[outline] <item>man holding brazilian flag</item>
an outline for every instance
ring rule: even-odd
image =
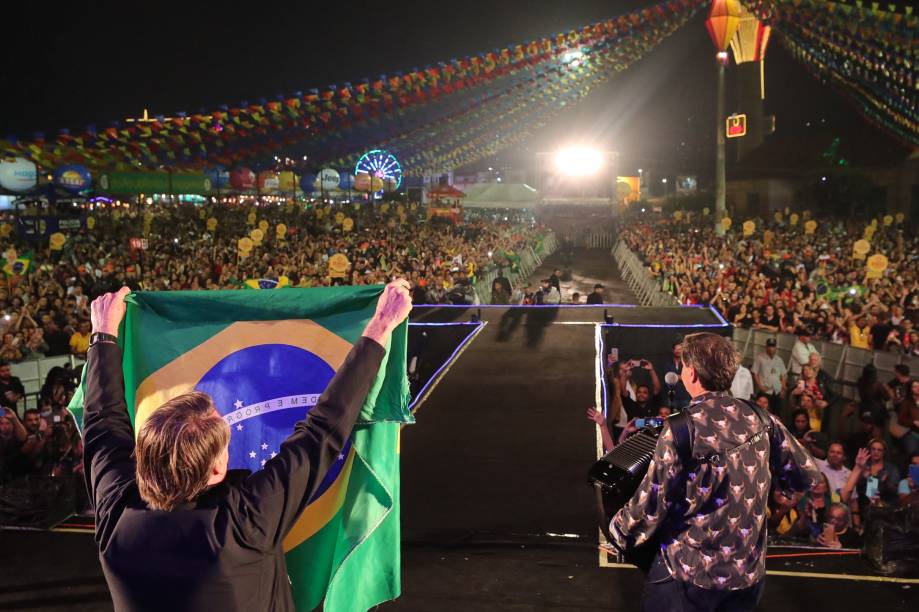
[[[322,603],[327,611],[363,610],[400,595],[398,442],[400,426],[411,421],[405,367],[409,284],[400,280],[381,287],[341,287],[263,292],[223,291],[106,294],[92,303],[93,334],[82,385],[70,406],[78,422],[84,422],[85,470],[96,512],[96,535],[102,565],[117,610],[311,610]]]

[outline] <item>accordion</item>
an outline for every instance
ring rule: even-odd
[[[641,429],[594,464],[588,475],[588,483],[595,488],[597,500],[597,515],[601,530],[609,543],[616,546],[609,532],[609,525],[612,518],[633,496],[648,471],[662,427],[654,426]],[[653,540],[636,547],[620,551],[624,559],[645,571],[649,569],[659,548],[659,541]]]

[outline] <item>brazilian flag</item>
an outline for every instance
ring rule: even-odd
[[[136,429],[164,400],[195,389],[211,394],[219,412],[231,422],[230,467],[257,470],[272,458],[295,425],[316,402],[374,312],[382,286],[291,288],[281,291],[206,291],[140,292],[127,296],[127,312],[118,341],[122,346],[127,406]],[[377,378],[369,394],[349,443],[284,543],[294,599],[299,611],[311,610],[324,601],[325,611],[364,610],[400,595],[399,434],[401,425],[412,422],[406,374],[407,326],[403,323],[393,335]],[[82,387],[70,404],[78,423],[82,423]]]
[[[21,276],[26,274],[31,266],[32,256],[32,252],[30,251],[24,253],[11,262],[7,262],[2,268],[4,273],[8,276],[18,275]]]
[[[268,289],[275,289],[287,287],[290,285],[289,278],[285,276],[281,276],[278,280],[270,279],[256,279],[254,278],[246,279],[243,284],[244,288],[261,290]]]

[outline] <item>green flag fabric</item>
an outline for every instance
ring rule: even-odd
[[[230,467],[257,470],[273,457],[298,420],[313,406],[373,314],[382,286],[363,286],[257,291],[139,292],[127,297],[127,313],[120,333],[127,404],[135,430],[163,401],[190,390],[207,391],[231,428]],[[394,334],[348,445],[284,542],[294,599],[298,610],[312,610],[322,602],[329,612],[364,610],[400,595],[399,438],[401,425],[412,422],[406,373],[407,327],[404,322]],[[69,406],[78,423],[82,423],[82,386]]]

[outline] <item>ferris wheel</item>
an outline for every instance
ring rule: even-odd
[[[396,157],[388,151],[380,149],[376,149],[367,152],[361,156],[356,165],[354,171],[355,176],[362,173],[367,174],[371,177],[381,178],[384,182],[394,185],[393,190],[398,189],[402,181],[403,173],[401,165]]]

